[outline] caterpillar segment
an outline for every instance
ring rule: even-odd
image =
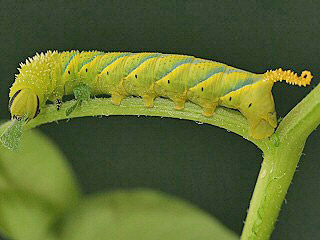
[[[158,57],[153,57],[148,59],[142,63],[124,78],[121,83],[126,92],[131,95],[137,96],[141,96],[144,100],[145,106],[149,108],[154,106],[154,100],[157,96],[154,90],[154,74],[155,64],[157,63]]]
[[[143,85],[148,86],[151,79],[152,81],[152,75],[150,75],[150,70],[152,70],[150,66],[148,68],[144,68],[153,62],[151,61],[156,58],[161,54],[157,53],[139,53],[135,54],[131,54],[126,60],[121,71],[122,73],[120,84],[116,90],[112,95],[113,104],[120,105],[122,99],[128,96],[132,95],[137,96],[141,96],[143,92],[141,88]],[[114,101],[114,95],[116,95],[119,101]],[[134,81],[135,78],[138,81]],[[138,72],[137,70],[141,68]],[[140,71],[145,70],[147,71]]]
[[[203,108],[203,115],[209,117],[213,115],[215,110],[218,105],[219,97],[215,93],[219,86],[217,85],[221,80],[227,67],[227,65],[217,62],[200,60],[196,60],[190,67],[188,78],[188,86],[187,99],[199,105]]]
[[[277,121],[274,101],[271,90],[275,82],[284,80],[288,83],[303,86],[309,85],[313,75],[308,71],[304,71],[300,77],[289,70],[278,69],[261,74],[255,74],[229,66],[225,64],[208,60],[182,55],[154,53],[140,53],[118,52],[105,53],[98,51],[81,52],[77,51],[68,51],[59,53],[55,51],[49,51],[45,54],[41,53],[27,60],[25,64],[21,64],[20,72],[10,90],[10,95],[9,107],[13,118],[21,119],[25,117],[29,119],[35,118],[48,100],[57,104],[57,109],[60,109],[62,96],[73,94],[77,100],[74,105],[65,111],[67,115],[92,96],[103,94],[111,95],[113,104],[120,105],[122,100],[128,96],[139,96],[143,98],[146,107],[154,107],[154,98],[165,97],[174,101],[176,110],[184,109],[186,100],[197,104],[203,108],[203,115],[209,117],[213,115],[217,106],[221,105],[225,107],[239,110],[247,119],[249,124],[249,133],[253,138],[260,139],[271,136],[277,125]]]
[[[128,57],[132,53],[124,53],[118,52],[116,53],[110,53],[100,57],[101,59],[97,67],[97,74],[92,78],[88,78],[86,82],[92,89],[94,95],[104,94],[108,94],[112,95],[112,102],[117,105],[119,105],[122,99],[128,95],[124,90],[124,89],[120,87],[120,83],[124,76],[122,72],[123,67]]]
[[[83,82],[84,83],[89,83],[92,81],[86,81],[78,76],[81,69],[84,65],[86,65],[92,61],[98,56],[101,56],[105,53],[97,51],[83,52],[79,53],[77,50],[72,56],[70,60],[66,66],[63,74],[61,79],[64,86],[64,95],[68,95],[73,94],[73,91],[76,86]],[[84,67],[89,70],[88,66]]]
[[[51,88],[46,91],[50,93],[47,99],[52,102],[56,102],[57,106],[58,111],[59,110],[62,102],[62,97],[63,97],[65,93],[64,89],[65,85],[62,77],[61,77],[65,71],[66,67],[70,61],[70,60],[74,55],[80,53],[77,51],[67,51],[59,53],[56,51],[54,51],[54,56],[52,60],[51,59],[52,64],[50,80],[51,84]]]

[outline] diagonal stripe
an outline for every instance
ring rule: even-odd
[[[102,72],[109,66],[121,58],[123,58],[123,57],[136,54],[137,53],[121,53],[121,54],[117,56],[110,62],[103,66],[103,68],[101,69],[101,73]]]
[[[135,70],[143,64],[143,63],[152,58],[158,57],[162,54],[160,53],[155,53],[154,55],[150,55],[145,58],[140,62],[138,66],[134,67],[134,69],[130,70],[130,73],[129,74]]]
[[[177,68],[185,64],[191,63],[193,61],[194,57],[191,57],[187,58],[183,60],[180,62],[178,62],[174,65],[173,65],[172,69],[167,72],[162,74],[160,78],[157,80],[159,80],[166,76],[172,72]]]
[[[101,56],[106,54],[102,52],[99,52],[95,55],[89,60],[81,64],[83,65],[79,66],[79,70],[81,70],[82,67],[87,64],[93,61],[96,57]]]
[[[64,74],[65,73],[69,65],[76,55],[80,53],[77,51],[76,52],[76,53],[72,55],[64,70]]]

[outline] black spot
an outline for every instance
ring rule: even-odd
[[[201,89],[203,93],[204,89],[204,88],[202,87]]]
[[[18,90],[13,96],[10,100],[9,103],[9,111],[11,107],[14,100],[21,91],[22,90]]]
[[[252,104],[251,102],[248,107],[249,109],[252,105]]]
[[[302,77],[307,78],[308,75],[307,74]]]
[[[137,73],[135,76],[136,80],[138,77]]]
[[[109,75],[109,72],[107,70],[107,75]]]
[[[70,74],[70,71],[68,69],[68,74]]]
[[[35,114],[33,118],[35,118],[40,112],[40,103],[38,95],[37,97],[37,109]]]
[[[233,100],[232,99],[232,97],[229,97],[229,101]]]
[[[170,84],[170,80],[168,80],[168,84]]]
[[[86,72],[88,72],[88,69],[86,67]]]

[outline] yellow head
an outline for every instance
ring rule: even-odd
[[[27,88],[23,88],[23,89],[18,90],[14,93],[12,95],[9,102],[9,107],[11,114],[12,118],[21,119],[25,117],[30,120],[31,119],[35,118],[40,112],[40,102],[39,98],[31,89]]]
[[[16,76],[15,81],[11,87],[9,97],[10,97],[9,106],[11,113],[12,118],[21,119],[25,117],[29,120],[33,119],[39,114],[40,110],[40,105],[46,102],[47,98],[46,93],[52,90],[51,86],[56,82],[56,76],[52,74],[51,69],[58,64],[56,64],[59,59],[59,55],[57,51],[49,51],[46,53],[37,54],[32,58],[28,58],[25,63],[20,64],[19,72]],[[56,68],[58,69],[55,74],[59,73],[60,68]]]

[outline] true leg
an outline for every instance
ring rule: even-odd
[[[67,116],[71,114],[77,107],[79,105],[81,105],[82,101],[88,101],[90,98],[91,92],[90,88],[86,85],[85,84],[81,84],[81,85],[76,86],[73,90],[76,101],[75,104],[74,104],[66,110],[66,114]]]

